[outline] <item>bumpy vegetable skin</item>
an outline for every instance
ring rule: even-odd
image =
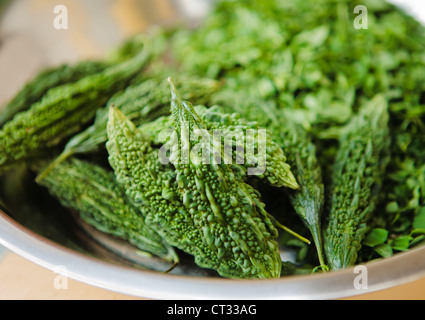
[[[227,89],[217,93],[214,98],[219,103],[224,105],[224,109],[234,112],[252,121],[256,120],[259,126],[266,128],[269,134],[269,139],[274,146],[284,151],[286,162],[292,173],[292,179],[299,185],[296,191],[286,188],[282,190],[289,198],[295,212],[309,229],[315,244],[319,263],[323,270],[327,268],[323,251],[322,222],[323,208],[325,200],[324,187],[321,165],[318,158],[316,147],[309,133],[304,127],[295,121],[281,109],[276,109],[276,105],[271,104],[253,93],[247,97],[243,96],[240,92],[235,92]],[[267,164],[269,171],[273,171],[273,160]],[[277,159],[272,154],[269,159]],[[271,184],[278,187],[282,185]]]
[[[116,94],[110,99],[105,107],[98,110],[93,125],[84,130],[70,139],[62,152],[50,166],[46,168],[45,172],[40,173],[38,179],[43,179],[44,175],[48,174],[49,170],[55,165],[75,154],[84,154],[93,153],[103,149],[107,140],[107,134],[106,130],[108,118],[109,106],[113,106],[119,109],[133,122],[137,125],[153,121],[159,117],[169,114],[170,97],[166,94],[168,83],[164,82],[164,79],[157,76],[142,81],[141,83],[127,87],[124,91]],[[207,103],[209,98],[219,87],[219,83],[213,80],[200,78],[181,77],[182,90],[192,98],[200,103]]]
[[[269,219],[257,191],[232,172],[232,166],[224,164],[198,162],[194,147],[202,145],[203,150],[213,154],[213,147],[210,140],[206,142],[190,141],[190,136],[198,129],[203,129],[207,134],[211,134],[191,104],[182,99],[170,79],[172,97],[171,111],[174,121],[174,129],[177,133],[179,140],[172,152],[171,161],[177,174],[178,190],[182,195],[184,204],[192,216],[195,225],[202,230],[203,238],[213,251],[218,251],[224,257],[236,262],[238,268],[230,272],[240,272],[240,277],[257,278],[279,277],[281,265],[278,245],[276,241],[277,231]],[[190,148],[187,163],[184,155],[186,146]]]
[[[110,65],[106,62],[102,61],[84,61],[74,64],[66,64],[56,67],[52,67],[39,73],[20,90],[18,94],[14,97],[5,105],[0,114],[0,128],[17,114],[30,108],[35,103],[42,99],[43,96],[52,88],[68,83],[75,82],[85,77],[102,71]]]
[[[351,266],[356,263],[362,240],[366,231],[367,223],[375,209],[379,198],[379,192],[382,187],[382,180],[389,158],[390,143],[388,122],[389,118],[388,109],[388,104],[385,98],[381,96],[377,96],[363,107],[346,128],[346,132],[342,135],[333,170],[329,204],[330,208],[325,231],[325,240],[324,247],[328,263],[331,269],[341,269]]]
[[[109,139],[107,145],[110,156],[110,161],[118,180],[125,185],[128,195],[140,205],[150,207],[148,220],[154,221],[169,243],[194,256],[197,264],[202,267],[214,269],[222,276],[234,278],[260,278],[279,277],[281,268],[281,261],[276,240],[277,231],[267,217],[258,195],[253,188],[237,181],[237,177],[231,170],[223,172],[227,166],[187,166],[184,170],[177,162],[174,170],[164,170],[158,159],[158,152],[152,149],[150,141],[118,110],[111,108],[108,130]],[[187,126],[186,122],[180,123],[183,119],[179,117],[175,119],[180,125]],[[184,113],[174,102],[173,113],[177,108]]]
[[[175,173],[158,161],[158,152],[151,148],[149,140],[144,137],[120,110],[110,106],[108,125],[108,141],[106,145],[109,153],[109,162],[114,170],[117,181],[126,189],[126,194],[130,201],[146,215],[145,219],[172,245],[190,254],[194,255],[196,263],[202,266],[215,268],[218,262],[213,263],[202,257],[211,257],[212,253],[208,246],[202,243],[200,230],[195,228],[186,210],[180,201],[175,184]]]
[[[146,224],[142,213],[130,204],[121,185],[117,183],[113,173],[96,164],[74,158],[72,158],[54,167],[40,184],[48,189],[50,193],[60,201],[64,206],[75,210],[84,221],[101,231],[118,237],[127,241],[143,251],[147,252],[174,263],[178,261],[178,257],[173,247],[166,243],[160,235]]]
[[[248,176],[248,169],[258,168],[261,172],[252,175],[257,178],[265,181],[275,187],[284,187],[292,189],[299,189],[299,186],[286,160],[286,156],[280,146],[273,141],[270,132],[262,128],[255,122],[249,122],[241,118],[239,114],[235,113],[229,114],[223,112],[222,108],[215,106],[208,108],[198,104],[194,109],[204,123],[207,130],[219,137],[224,145],[233,148],[229,151],[223,150],[228,156],[227,159],[221,159],[228,161],[228,164],[237,164],[236,171],[243,169],[244,175]],[[173,119],[171,115],[167,117],[162,117],[152,122],[140,126],[139,130],[150,136],[154,143],[159,144],[163,143],[161,133],[173,129]],[[259,152],[259,143],[265,143],[265,159],[261,159],[261,156],[257,156]],[[258,134],[259,130],[265,130],[264,137],[266,141],[262,141]],[[248,131],[251,131],[252,142],[247,141]],[[251,148],[251,152],[247,151]]]
[[[149,44],[137,55],[131,59],[108,68],[101,72],[83,78],[76,82],[63,85],[52,89],[44,96],[42,100],[34,104],[26,111],[19,113],[10,121],[6,123],[0,131],[0,172],[16,164],[41,158],[46,155],[50,157],[53,149],[55,152],[59,145],[72,135],[78,132],[93,119],[98,109],[104,106],[110,97],[118,91],[126,87],[129,81],[141,72],[148,62],[151,55]]]

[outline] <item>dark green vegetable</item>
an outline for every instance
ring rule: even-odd
[[[280,120],[280,132],[277,126],[273,132],[277,132],[276,139],[287,151],[288,161],[300,186],[300,190],[292,191],[287,190],[291,203],[295,211],[309,229],[314,241],[320,265],[325,271],[327,268],[323,251],[322,228],[322,218],[323,208],[325,201],[325,195],[324,184],[322,178],[322,170],[318,161],[316,147],[305,129],[298,125],[294,125],[289,121]]]
[[[217,130],[223,137],[224,141],[232,140],[232,146],[236,152],[233,155],[233,163],[241,164],[249,175],[250,166],[252,168],[256,166],[260,169],[260,159],[250,159],[249,149],[253,150],[255,154],[259,153],[261,149],[260,143],[264,143],[266,155],[263,169],[264,173],[256,172],[255,177],[262,179],[267,180],[270,185],[277,187],[284,187],[292,189],[299,189],[299,186],[287,162],[286,149],[282,149],[273,139],[271,131],[261,127],[256,121],[249,122],[242,118],[240,114],[235,113],[229,114],[223,113],[222,109],[217,107],[198,111],[200,115],[207,123],[207,128],[213,132]],[[238,148],[245,149],[244,157],[238,157]],[[264,137],[259,134],[262,129],[264,132]],[[249,141],[250,134],[252,134],[252,141]],[[264,138],[265,141],[260,140]]]
[[[314,241],[318,257],[319,263],[323,269],[327,269],[323,252],[322,235],[322,223],[321,223],[325,199],[324,190],[324,183],[322,180],[322,171],[317,153],[317,147],[313,142],[311,134],[289,114],[282,110],[277,109],[278,105],[264,101],[256,91],[251,91],[250,95],[247,99],[240,93],[225,89],[214,96],[215,101],[226,106],[226,110],[233,110],[247,117],[251,120],[256,120],[268,130],[270,138],[276,146],[280,147],[285,151],[286,161],[290,167],[296,181],[299,185],[298,191],[284,190],[289,197],[294,210],[309,229]]]
[[[184,164],[178,149],[172,162],[175,169],[175,185],[170,184],[170,178],[164,180],[157,153],[149,157],[150,144],[118,110],[112,109],[108,127],[109,140],[107,144],[110,157],[110,162],[115,171],[118,180],[125,184],[129,195],[134,199],[139,199],[140,205],[148,205],[155,212],[152,220],[156,221],[168,242],[195,256],[196,263],[203,267],[215,269],[223,276],[235,278],[261,278],[276,277],[280,276],[281,262],[277,242],[273,239],[277,238],[277,232],[266,213],[256,191],[235,175],[229,165],[220,164],[195,164],[192,159],[189,164]],[[189,133],[203,125],[193,108],[179,98],[173,88],[172,112],[180,142],[175,147],[179,149],[186,138],[179,133],[180,129]]]
[[[216,151],[211,141],[192,141],[195,130],[201,130],[208,135],[212,135],[191,104],[183,100],[170,80],[172,96],[171,110],[174,121],[174,128],[179,139],[172,150],[171,161],[177,173],[178,190],[182,195],[184,204],[191,215],[195,226],[202,228],[203,238],[213,251],[218,251],[218,255],[223,260],[235,261],[238,268],[221,272],[225,275],[235,275],[239,273],[238,277],[259,278],[279,277],[281,265],[278,245],[276,241],[277,232],[264,209],[257,192],[243,181],[238,175],[233,173],[233,166],[217,163],[213,159],[210,163],[206,161],[212,159],[199,159],[199,154],[194,153],[197,147],[202,147],[202,151],[212,156]]]
[[[152,149],[149,139],[143,136],[121,111],[111,106],[108,123],[108,141],[106,145],[109,153],[109,161],[114,170],[117,181],[125,188],[127,197],[145,216],[145,220],[167,240],[167,242],[194,256],[196,263],[202,267],[213,268],[219,264],[217,261],[213,263],[209,261],[212,255],[210,248],[202,242],[201,230],[193,225],[186,209],[182,204],[177,193],[176,176],[171,167],[163,165],[159,162],[158,150]]]
[[[38,179],[42,180],[52,167],[69,157],[75,154],[82,154],[93,153],[104,148],[107,140],[107,134],[106,130],[108,118],[108,112],[110,105],[118,108],[133,122],[138,125],[152,121],[161,116],[168,115],[171,101],[170,96],[164,93],[168,91],[168,83],[161,77],[158,76],[146,79],[139,84],[129,86],[122,92],[116,94],[110,99],[105,107],[98,110],[95,119],[94,124],[70,139],[66,145],[64,150],[52,164],[47,168],[45,172],[40,173]],[[178,83],[182,85],[182,91],[200,104],[206,104],[211,95],[219,89],[219,83],[213,80],[188,77],[181,77]]]
[[[76,210],[83,220],[103,232],[110,234],[128,241],[143,251],[150,253],[174,263],[178,261],[177,255],[173,248],[165,242],[161,236],[147,225],[142,214],[133,206],[129,202],[121,185],[116,182],[114,174],[96,164],[72,158],[54,167],[41,183],[55,197],[66,207]]]
[[[34,104],[26,111],[19,113],[10,121],[6,123],[0,131],[0,172],[17,163],[33,160],[46,155],[51,156],[51,152],[69,137],[78,132],[94,118],[97,109],[103,107],[111,96],[128,85],[129,81],[141,72],[148,63],[152,53],[151,43],[146,43],[144,49],[132,59],[110,67],[99,73],[85,77],[74,83],[66,84],[52,89],[44,96],[42,100]]]
[[[342,269],[354,265],[357,260],[359,250],[366,231],[367,223],[375,210],[378,201],[384,175],[390,154],[388,103],[383,96],[377,96],[360,110],[358,115],[353,118],[341,138],[332,175],[332,184],[330,192],[330,206],[325,233],[325,240],[324,247],[328,263],[331,269]]]
[[[249,97],[245,98],[243,94],[226,89],[215,95],[214,99],[219,103],[225,105],[227,110],[234,110],[244,116],[249,117],[250,120],[256,120],[268,130],[270,137],[274,144],[285,150],[286,162],[290,167],[295,179],[299,185],[298,191],[284,190],[289,197],[294,210],[309,229],[314,241],[320,265],[323,269],[327,269],[323,252],[322,235],[322,223],[321,223],[325,199],[324,188],[324,183],[322,179],[322,171],[317,153],[317,147],[313,142],[311,134],[300,124],[295,121],[290,113],[286,113],[286,109],[282,110],[278,109],[278,105],[263,100],[257,91],[252,91]]]
[[[256,122],[249,122],[243,119],[236,113],[230,114],[224,113],[220,107],[216,106],[209,108],[200,105],[193,108],[203,121],[207,130],[214,134],[220,139],[220,143],[224,145],[222,149],[231,147],[231,150],[224,150],[222,151],[228,153],[227,164],[237,164],[236,171],[243,169],[245,175],[249,175],[248,171],[258,167],[259,172],[251,176],[266,181],[271,185],[277,187],[285,187],[298,190],[299,186],[292,172],[290,167],[286,162],[286,157],[282,149],[272,139],[270,132],[265,132],[265,156],[263,170],[261,167],[261,156],[257,156],[260,150],[259,144],[263,142],[258,134],[261,129]],[[157,144],[161,144],[160,137],[162,131],[173,129],[173,119],[171,115],[167,117],[162,117],[155,121],[143,125],[138,128],[147,135]],[[248,143],[246,139],[250,129],[253,141]],[[252,155],[249,154],[248,148],[252,149]]]
[[[74,64],[66,64],[56,67],[52,67],[41,72],[33,79],[24,86],[15,97],[4,106],[0,114],[0,127],[13,118],[19,112],[29,109],[33,104],[37,102],[52,88],[68,83],[73,83],[87,76],[100,72],[110,65],[106,62],[100,61],[84,61]]]

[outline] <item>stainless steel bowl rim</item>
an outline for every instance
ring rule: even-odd
[[[0,211],[0,244],[19,255],[47,269],[83,283],[115,292],[142,298],[167,300],[172,299],[184,300],[189,299],[233,299],[256,300],[293,299],[316,300],[335,299],[359,295],[389,288],[425,277],[425,247],[416,248],[404,253],[397,254],[393,257],[365,264],[362,272],[367,271],[367,289],[356,289],[355,282],[360,273],[354,267],[345,270],[307,275],[301,275],[264,280],[240,280],[179,276],[144,270],[113,264],[79,253],[55,243],[38,235],[19,224],[4,213]]]

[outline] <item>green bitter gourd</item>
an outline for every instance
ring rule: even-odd
[[[117,183],[113,173],[96,164],[75,158],[71,158],[54,167],[40,184],[48,189],[50,193],[66,207],[74,209],[84,221],[101,231],[128,241],[142,251],[148,252],[173,263],[178,262],[178,257],[174,249],[154,230],[147,225],[142,214],[129,202],[121,185]]]
[[[83,61],[75,64],[74,65],[68,64],[61,65],[57,67],[52,67],[44,70],[35,76],[32,80],[25,84],[23,88],[2,108],[0,115],[0,128],[17,114],[30,108],[33,104],[37,102],[52,88],[68,83],[75,82],[89,75],[100,72],[110,65],[108,63],[101,61]]]
[[[274,105],[262,100],[259,96],[251,92],[251,95],[244,96],[239,92],[232,92],[228,89],[218,93],[214,98],[217,102],[225,106],[225,110],[230,110],[239,114],[249,120],[256,120],[260,126],[266,128],[270,134],[270,139],[276,145],[284,150],[287,162],[299,186],[298,190],[293,190],[286,188],[282,190],[288,195],[293,208],[303,222],[309,229],[316,247],[319,263],[322,269],[327,270],[323,249],[322,224],[321,223],[325,198],[321,168],[316,153],[316,147],[306,129],[300,125],[295,123],[281,110]]]
[[[115,170],[117,179],[126,186],[129,197],[135,200],[141,206],[150,207],[150,219],[156,222],[160,230],[169,243],[194,256],[196,263],[202,267],[214,269],[222,276],[234,278],[259,278],[280,277],[281,261],[278,245],[276,241],[277,231],[269,219],[259,198],[259,194],[250,186],[246,184],[225,165],[187,166],[183,169],[177,164],[176,170],[165,170],[163,165],[159,162],[158,153],[152,149],[150,141],[118,110],[111,108],[108,129],[109,139],[107,145],[110,163]],[[178,122],[184,126],[188,124],[178,114],[177,108],[183,114],[189,115],[181,107],[181,101],[176,103],[174,95],[174,110]],[[187,119],[192,125],[194,120]]]
[[[111,105],[119,109],[134,123],[138,125],[152,121],[163,115],[169,115],[169,107],[171,100],[169,94],[165,94],[168,90],[168,84],[162,77],[156,76],[155,77],[146,79],[139,84],[129,86],[122,92],[117,93],[110,99],[105,107],[98,110],[93,124],[83,131],[71,138],[67,143],[63,151],[51,165],[41,172],[37,179],[42,180],[52,167],[58,164],[74,154],[84,154],[96,152],[104,148],[107,140],[107,134],[106,130],[108,118],[108,112]],[[183,76],[179,81],[182,87],[182,91],[196,101],[200,103],[206,103],[211,94],[218,90],[219,86],[218,82],[213,80],[201,78],[195,78]]]
[[[347,127],[340,139],[340,143],[332,173],[332,185],[330,193],[330,207],[324,234],[324,247],[328,263],[331,269],[341,269],[355,265],[368,222],[377,204],[379,192],[382,186],[382,179],[390,154],[389,149],[390,145],[388,104],[385,97],[378,95],[363,106]]]
[[[79,131],[94,118],[97,109],[103,107],[110,97],[118,91],[126,87],[129,81],[143,71],[151,57],[152,43],[147,42],[142,51],[133,58],[108,68],[101,72],[83,78],[74,83],[66,84],[52,89],[38,102],[34,104],[27,110],[17,114],[12,120],[6,123],[0,131],[0,172],[16,164],[37,159],[46,155],[51,157],[51,152],[57,148],[63,141]]]
[[[259,164],[259,158],[252,155],[259,153],[258,144],[259,138],[258,133],[260,128],[256,122],[249,122],[244,120],[236,113],[228,114],[223,112],[221,108],[217,106],[213,106],[209,108],[199,105],[194,107],[196,112],[204,122],[206,129],[210,131],[224,143],[224,146],[228,145],[231,149],[227,151],[230,164],[239,164],[236,168],[238,170],[242,169],[245,175],[247,175],[248,168],[253,168]],[[266,144],[265,167],[264,173],[256,175],[256,178],[262,179],[276,187],[285,187],[293,189],[299,189],[299,186],[292,172],[290,167],[286,162],[286,156],[283,152],[282,148],[273,141],[269,132],[265,132]],[[157,145],[161,144],[166,136],[161,136],[161,132],[164,132],[173,128],[173,118],[169,116],[160,118],[155,121],[141,125],[138,129],[148,134]],[[248,146],[247,134],[250,129],[252,136],[252,145]],[[247,151],[248,147],[252,149],[251,154]]]

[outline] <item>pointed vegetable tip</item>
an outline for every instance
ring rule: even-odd
[[[171,112],[176,122],[177,127],[180,127],[181,124],[185,122],[189,123],[190,126],[195,125],[200,128],[205,128],[204,124],[202,120],[191,103],[183,99],[178,91],[175,86],[173,81],[171,77],[168,77],[168,81],[170,85],[171,94],[172,98],[171,105]]]
[[[132,127],[134,126],[122,112],[122,111],[112,104],[109,108],[108,118],[109,122],[113,123],[116,121],[124,122],[128,124]]]
[[[172,98],[173,101],[177,100],[180,101],[182,100],[180,95],[177,90],[173,81],[171,77],[168,77],[168,81],[170,85],[171,92]]]

